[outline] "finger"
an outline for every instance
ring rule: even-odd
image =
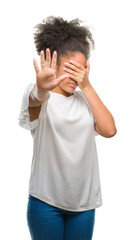
[[[56,66],[57,58],[57,52],[55,50],[53,53],[51,67],[52,69],[56,70]]]
[[[68,76],[70,78],[78,82],[79,81],[79,77],[76,76],[69,73]]]
[[[64,74],[66,75],[63,75],[56,79],[57,83],[61,83],[60,82],[68,77],[68,74]]]
[[[82,70],[70,63],[66,62],[65,61],[64,65],[79,73],[82,71]]]
[[[70,73],[76,76],[78,76],[79,73],[74,71],[75,70],[72,70],[68,68],[65,67],[62,69],[68,73]]]
[[[40,70],[37,63],[36,59],[34,57],[33,62],[33,64],[36,72],[37,74]]]
[[[74,65],[80,69],[83,70],[85,69],[81,64],[72,60],[70,60],[70,63]]]
[[[51,59],[50,49],[48,47],[46,50],[46,67],[50,67]]]
[[[45,67],[45,62],[44,53],[43,49],[40,53],[40,59],[41,69],[44,69]]]

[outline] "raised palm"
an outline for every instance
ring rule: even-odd
[[[37,88],[41,90],[45,90],[47,91],[51,90],[56,87],[59,83],[67,77],[67,74],[65,74],[61,76],[58,78],[57,79],[55,74],[56,72],[57,56],[57,52],[55,51],[53,52],[52,61],[51,60],[51,55],[50,50],[48,47],[46,50],[46,61],[44,56],[44,52],[43,49],[40,53],[40,57],[41,71],[39,68],[36,59],[33,59],[33,63],[36,73],[36,80]]]

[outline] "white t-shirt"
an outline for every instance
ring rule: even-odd
[[[50,96],[42,105],[38,119],[34,120],[30,122],[30,117],[28,109],[29,101],[29,95],[35,83],[30,83],[25,90],[22,101],[19,117],[19,125],[24,128],[31,131],[34,146],[33,149],[33,154],[31,166],[31,173],[29,183],[29,188],[28,193],[33,196],[53,206],[70,211],[84,211],[96,208],[102,206],[102,201],[99,171],[97,151],[95,139],[95,136],[99,135],[94,128],[95,118],[85,97],[81,90],[75,91],[74,94],[68,97],[50,91]]]

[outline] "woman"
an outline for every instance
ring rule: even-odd
[[[81,26],[78,18],[68,22],[59,17],[54,17],[50,16],[35,27],[36,31],[34,38],[37,51],[40,56],[41,70],[39,67],[36,60],[33,59],[34,68],[36,73],[36,83],[30,83],[27,87],[24,93],[19,118],[19,125],[31,131],[33,139],[34,145],[29,186],[29,194],[27,212],[27,221],[32,240],[92,240],[95,220],[95,209],[102,205],[102,199],[99,172],[98,159],[95,140],[95,136],[100,135],[106,137],[113,137],[116,133],[116,126],[112,115],[100,99],[89,80],[89,73],[90,65],[88,60],[91,49],[94,47],[94,41],[91,33],[88,27]],[[75,90],[78,85],[81,90]]]

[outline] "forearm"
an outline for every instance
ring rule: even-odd
[[[29,96],[29,107],[35,107],[40,106],[43,102],[44,104],[44,101],[48,100],[49,96],[50,98],[50,93],[49,91],[45,91],[39,90],[37,89],[36,84],[35,84]]]
[[[115,124],[114,119],[112,115],[105,105],[103,103],[90,83],[85,87],[86,88],[81,89],[92,111],[94,116],[97,123],[98,128],[101,132],[104,135],[108,135],[106,134],[113,135],[117,130]]]

